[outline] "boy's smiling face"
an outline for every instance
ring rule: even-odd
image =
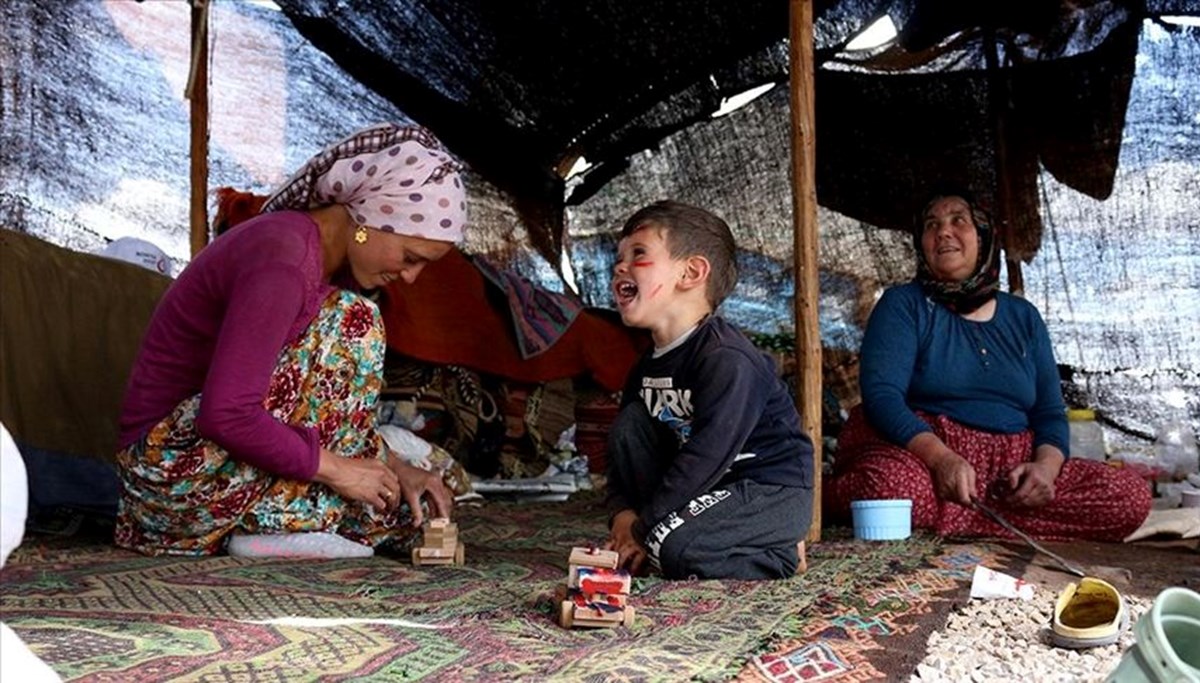
[[[619,241],[617,257],[613,272],[612,289],[617,307],[624,323],[632,327],[652,329],[668,314],[676,283],[682,278],[684,262],[671,258],[663,231],[652,225],[646,225]]]

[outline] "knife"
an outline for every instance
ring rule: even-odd
[[[1056,553],[1050,551],[1037,542],[1030,536],[1016,527],[995,511],[974,499],[971,504],[978,510],[1005,529],[1024,541],[1035,550],[1051,558],[1062,568],[1068,572],[1081,577],[1087,576],[1086,572],[1078,566],[1070,562]]]

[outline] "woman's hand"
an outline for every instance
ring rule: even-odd
[[[931,432],[922,432],[911,439],[905,447],[925,464],[930,473],[937,498],[970,507],[976,491],[976,472],[971,464],[944,444],[941,439]]]
[[[976,473],[974,469],[963,457],[952,451],[947,450],[943,455],[936,459],[930,467],[931,475],[934,485],[935,492],[938,498],[966,506],[970,506],[975,495],[976,487]]]
[[[391,450],[389,460],[392,470],[398,481],[403,499],[409,506],[413,520],[412,525],[417,528],[424,522],[424,516],[421,505],[422,498],[428,498],[430,513],[433,517],[450,517],[453,506],[453,497],[445,485],[439,473],[414,466],[406,462],[395,452]]]
[[[609,538],[605,545],[605,549],[618,551],[618,567],[624,567],[633,575],[637,575],[647,559],[647,552],[645,548],[634,536],[633,527],[638,518],[637,513],[631,509],[619,511],[613,518]]]
[[[1055,497],[1055,482],[1065,460],[1061,452],[1053,446],[1044,445],[1039,447],[1033,461],[1019,464],[1008,473],[1007,482],[1012,492],[1007,501],[1014,505],[1029,507],[1039,507],[1049,504]]]
[[[328,486],[340,495],[345,498],[371,505],[381,510],[393,510],[400,500],[401,483],[394,472],[384,463],[377,459],[344,458],[322,447],[317,472],[313,480]]]

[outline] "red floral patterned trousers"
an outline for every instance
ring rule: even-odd
[[[1044,507],[1030,508],[1010,505],[994,495],[993,482],[1004,479],[1011,469],[1032,456],[1032,433],[996,434],[969,428],[943,416],[920,414],[942,441],[971,464],[976,473],[977,495],[1024,532],[1045,540],[1072,540],[1119,541],[1138,528],[1147,517],[1152,500],[1148,484],[1134,473],[1092,460],[1068,459],[1055,483],[1055,498]],[[873,499],[909,499],[913,501],[912,521],[914,528],[928,528],[943,536],[1013,536],[975,509],[937,499],[929,469],[910,452],[883,439],[868,424],[859,406],[855,408],[841,433],[833,476],[826,480],[823,490],[823,513],[829,521],[849,523],[851,501]]]

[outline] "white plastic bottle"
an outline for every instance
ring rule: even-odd
[[[1103,429],[1096,420],[1095,412],[1090,409],[1069,409],[1067,413],[1069,429],[1070,447],[1070,457],[1103,461],[1107,459],[1107,451]]]

